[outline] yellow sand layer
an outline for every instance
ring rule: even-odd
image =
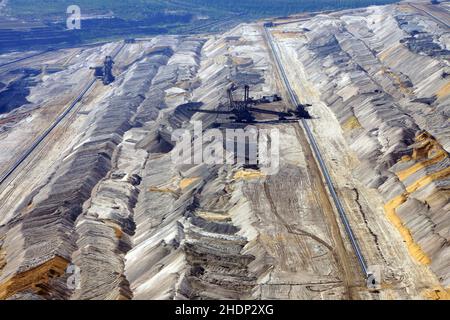
[[[198,176],[193,178],[185,178],[180,181],[179,185],[181,189],[185,189],[186,188],[195,182],[199,180]]]
[[[5,251],[0,248],[0,275],[2,270],[5,267],[6,263],[6,255]]]
[[[414,160],[419,160],[423,158],[432,158],[436,156],[440,153],[445,152],[442,146],[436,141],[434,137],[429,134],[429,133],[425,131],[415,136],[415,140],[419,145],[415,146],[411,157]]]
[[[406,192],[388,202],[385,206],[385,211],[388,218],[391,222],[399,231],[407,245],[410,255],[423,264],[430,264],[431,260],[418,244],[414,240],[409,229],[405,227],[399,216],[396,213],[396,209],[407,200],[409,194],[435,181],[450,176],[450,166],[437,172],[421,177],[406,187]],[[417,135],[415,139],[416,144],[411,155],[404,156],[400,161],[408,161],[415,160],[419,161],[414,164],[410,167],[397,173],[399,180],[403,181],[419,170],[426,167],[437,163],[447,158],[449,156],[442,147],[429,133],[424,131]]]
[[[437,287],[437,288],[430,289],[425,291],[424,296],[425,298],[433,300],[450,300],[450,288],[447,288],[445,289],[441,287]]]
[[[450,166],[437,172],[421,177],[406,187],[406,192],[388,202],[385,206],[385,211],[388,218],[391,222],[399,231],[407,245],[408,250],[411,256],[419,262],[425,265],[429,265],[431,260],[419,245],[414,240],[409,229],[405,226],[400,218],[396,213],[396,209],[407,200],[409,194],[437,180],[450,176]],[[408,168],[397,173],[399,180],[403,181],[418,171],[422,169],[445,160],[448,156],[448,154],[429,132],[423,131],[415,137],[415,142],[412,154],[403,156],[401,162],[415,161],[415,163]],[[442,287],[437,287],[432,289],[428,289],[423,292],[424,297],[428,299],[439,300],[450,300],[450,290]]]
[[[434,140],[430,134],[428,132],[424,131],[420,133],[415,137],[415,141],[417,142],[429,140]]]
[[[360,123],[356,117],[355,116],[351,116],[342,126],[343,130],[345,131],[349,131],[355,129],[361,128],[362,127]]]
[[[450,93],[450,81],[449,81],[437,91],[436,95],[439,99],[448,96]]]
[[[113,227],[115,234],[115,235],[117,239],[121,239],[123,235],[123,232],[120,227],[116,226],[114,227]]]
[[[218,213],[206,211],[198,211],[197,210],[196,215],[204,219],[209,221],[220,222],[230,221],[231,219],[229,214],[227,213]]]
[[[382,51],[378,56],[380,61],[382,61],[384,60],[390,55],[397,49],[399,45],[396,45]]]
[[[17,293],[27,289],[31,289],[38,293],[41,289],[42,285],[48,283],[50,279],[63,275],[69,263],[66,259],[56,256],[50,260],[30,270],[15,275],[0,285],[0,300],[3,300]]]
[[[423,161],[419,162],[408,168],[397,173],[396,174],[400,180],[401,181],[403,181],[416,172],[424,168],[437,163],[443,160],[448,156],[446,152],[442,151],[436,154],[433,158]],[[409,157],[405,157],[401,159],[403,160],[401,161],[407,161],[411,158]]]
[[[406,189],[408,193],[412,193],[418,189],[423,187],[436,180],[439,180],[447,177],[450,176],[450,167],[448,167],[444,169],[429,175],[423,177],[419,179],[407,187]]]
[[[384,208],[387,216],[390,221],[397,229],[402,236],[407,246],[409,252],[411,256],[421,263],[427,265],[431,263],[430,259],[422,249],[414,240],[409,230],[403,223],[400,218],[396,213],[396,208],[402,204],[407,200],[407,195],[400,195],[387,203]]]
[[[149,187],[148,191],[151,192],[157,192],[168,193],[172,193],[176,194],[176,190],[175,190],[168,188],[162,188],[154,186],[150,186],[152,187]]]
[[[265,174],[259,171],[255,170],[240,170],[235,173],[233,178],[236,179],[255,179],[265,177]]]
[[[117,239],[121,239],[123,235],[123,232],[120,225],[118,225],[115,221],[109,220],[105,220],[104,223],[113,229],[116,237]]]

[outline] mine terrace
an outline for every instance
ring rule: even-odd
[[[178,34],[169,32],[89,43],[67,43],[49,50],[17,48],[0,55],[0,299],[423,299],[449,299],[450,280],[450,119],[450,2],[401,2],[393,4],[241,21],[218,30]],[[202,131],[236,129],[275,130],[278,135],[277,172],[267,172],[257,163],[176,163],[171,154],[179,147],[171,134],[177,130],[193,131],[195,122],[202,122]],[[211,147],[212,140],[192,135],[193,152]],[[69,286],[71,274],[65,272],[70,265],[81,270],[74,286]],[[246,150],[255,147],[246,140],[237,144]],[[45,37],[59,37],[60,33],[44,33]]]

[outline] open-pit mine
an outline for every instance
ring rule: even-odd
[[[241,24],[221,34],[163,35],[43,51],[15,52],[0,55],[0,299],[376,299],[450,299],[450,2],[437,3],[413,2],[331,12],[308,13]],[[237,161],[226,145],[262,152],[251,138],[229,142],[205,138],[209,131],[227,138],[227,130],[250,130],[271,147],[271,170],[261,162]],[[174,161],[174,154],[180,151],[180,139],[174,139],[174,132],[194,132],[189,138],[194,159],[200,152],[200,161]],[[202,161],[202,155],[214,149],[232,161]],[[265,137],[261,132],[277,133]]]

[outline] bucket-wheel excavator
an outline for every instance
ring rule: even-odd
[[[94,70],[94,75],[97,79],[101,79],[104,85],[108,85],[113,82],[114,82],[115,78],[112,71],[114,63],[114,62],[111,56],[106,56],[102,66],[89,68]]]
[[[244,100],[235,100],[232,93],[239,88],[233,83],[227,90],[228,102],[228,106],[219,105],[219,107],[215,110],[211,110],[196,108],[189,108],[190,111],[195,112],[222,115],[230,115],[229,119],[237,123],[264,123],[256,120],[255,114],[264,114],[276,116],[277,118],[268,121],[271,123],[296,121],[302,118],[310,119],[311,117],[305,108],[312,105],[301,105],[297,106],[297,110],[292,110],[284,112],[280,111],[257,108],[256,105],[263,104],[268,104],[283,100],[276,94],[269,96],[264,96],[259,99],[250,98],[250,88],[248,84],[244,86]]]

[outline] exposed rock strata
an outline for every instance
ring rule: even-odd
[[[405,247],[418,261],[430,265],[444,287],[449,285],[449,224],[448,91],[446,34],[436,23],[405,12],[400,5],[320,15],[272,29],[295,90],[304,102],[313,102],[311,124],[368,262],[381,264],[384,284],[378,292],[368,290],[348,241],[332,205],[301,127],[296,124],[258,125],[266,129],[277,129],[280,135],[280,171],[268,176],[259,167],[236,164],[176,164],[170,156],[178,149],[172,137],[173,129],[192,129],[195,121],[201,120],[205,130],[227,117],[192,113],[190,106],[212,109],[227,103],[226,88],[233,82],[238,85],[251,84],[251,95],[256,98],[276,93],[286,97],[276,73],[260,26],[246,23],[222,35],[197,38],[164,36],[128,45],[116,59],[117,81],[110,86],[99,86],[84,98],[83,107],[72,118],[75,124],[65,126],[51,142],[66,141],[67,145],[54,149],[46,145],[40,155],[42,166],[29,168],[31,188],[20,193],[1,191],[1,208],[14,208],[0,215],[0,291],[0,298],[17,299],[338,299],[418,298],[424,289],[439,283],[428,267],[416,268]],[[50,110],[40,102],[47,93],[60,98],[89,76],[87,67],[114,48],[113,44],[75,52],[67,59],[69,67],[48,76],[26,97],[32,103],[21,108],[30,113],[31,123]],[[367,185],[383,197],[387,214],[407,244],[379,212],[382,203],[374,201]],[[24,122],[6,128],[9,135],[0,145],[12,151],[10,141],[25,126]],[[69,286],[71,275],[67,267],[79,267],[81,277],[75,288]],[[360,161],[338,163],[349,146]],[[288,106],[283,100],[269,107],[282,110]],[[430,296],[441,298],[444,292],[433,290]],[[204,141],[195,148],[207,148],[212,142]],[[58,82],[77,76],[64,86]],[[349,165],[344,174],[335,168]],[[239,99],[242,92],[238,89],[234,95]]]
[[[140,178],[134,171],[138,171],[145,159],[145,153],[130,163],[126,161],[127,154],[120,155],[128,149],[133,152],[133,143],[122,138],[127,131],[128,140],[133,133],[129,131],[136,122],[137,108],[145,103],[147,93],[160,67],[166,64],[174,51],[160,51],[156,50],[135,64],[118,80],[120,84],[98,109],[80,141],[60,163],[46,186],[35,193],[29,200],[27,207],[5,226],[6,234],[2,248],[6,253],[6,264],[2,270],[1,277],[2,287],[1,294],[3,299],[24,291],[43,286],[43,290],[34,293],[49,298],[68,298],[71,293],[67,290],[58,290],[48,285],[49,275],[60,276],[69,262],[75,263],[82,271],[81,289],[75,293],[75,297],[88,298],[131,298],[131,293],[127,288],[127,282],[120,272],[123,267],[123,255],[132,246],[127,239],[134,231],[132,212],[137,195]],[[104,208],[105,200],[113,198],[116,203]],[[99,260],[96,254],[101,251],[105,258]],[[169,45],[176,47],[178,42],[169,41]],[[21,280],[30,273],[30,280]],[[106,285],[98,287],[99,282]],[[155,46],[161,46],[156,41]]]
[[[450,270],[448,224],[450,211],[448,205],[449,164],[448,157],[450,136],[448,122],[450,94],[445,70],[449,68],[444,29],[429,17],[410,13],[402,5],[370,8],[361,12],[317,16],[300,23],[283,26],[281,30],[302,35],[298,38],[286,37],[282,31],[276,34],[284,50],[295,55],[301,69],[305,70],[309,81],[320,93],[320,98],[332,111],[341,125],[348,143],[361,162],[356,174],[359,179],[372,188],[377,188],[385,200],[388,216],[401,233],[412,255],[425,264],[430,264],[445,288],[449,286]]]

